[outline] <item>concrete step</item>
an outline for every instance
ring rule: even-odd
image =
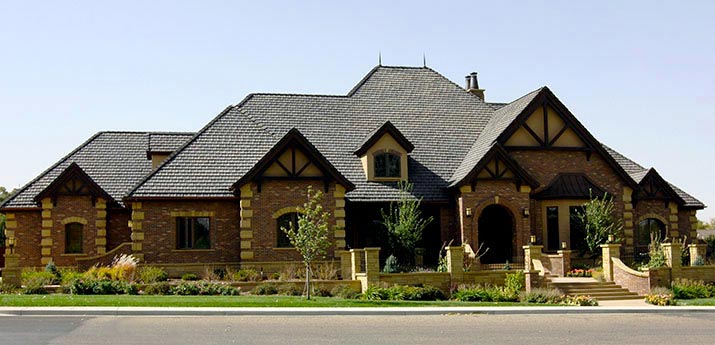
[[[565,293],[572,294],[596,293],[600,292],[617,293],[630,293],[630,291],[624,288],[617,288],[613,287],[615,288],[604,288],[582,289],[559,289]]]

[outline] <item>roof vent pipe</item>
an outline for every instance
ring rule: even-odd
[[[465,89],[468,90],[470,89],[471,76],[469,75],[468,75],[466,76],[465,77],[466,82]]]
[[[478,89],[479,89],[477,74],[477,72],[472,72],[471,74],[470,72],[471,80],[471,87],[469,88]]]

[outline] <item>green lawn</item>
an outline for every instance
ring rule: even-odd
[[[715,298],[702,298],[700,299],[678,299],[677,301],[677,305],[680,306],[715,306]]]
[[[131,306],[142,307],[398,307],[451,306],[536,306],[536,304],[529,304],[510,302],[469,302],[447,301],[375,301],[353,300],[325,297],[317,297],[309,301],[302,297],[284,296],[149,296],[123,295],[78,295],[54,294],[52,295],[0,295],[0,306],[100,306],[123,307]]]

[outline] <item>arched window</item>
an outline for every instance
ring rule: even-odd
[[[278,248],[290,248],[294,246],[292,246],[288,237],[282,229],[283,228],[287,229],[291,229],[291,224],[293,227],[292,229],[298,229],[298,212],[291,212],[282,215],[277,218],[277,242],[276,244]]]
[[[390,152],[386,152],[374,155],[374,161],[375,177],[380,178],[397,178],[401,177],[401,159],[400,155]]]
[[[83,225],[80,223],[70,223],[65,225],[65,253],[72,254],[78,254],[83,253]]]
[[[636,254],[643,254],[648,252],[648,246],[651,241],[651,235],[660,242],[666,238],[666,229],[664,224],[660,220],[653,218],[648,218],[639,222],[635,235],[635,250]]]

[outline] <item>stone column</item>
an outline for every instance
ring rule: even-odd
[[[41,263],[43,266],[52,261],[52,254],[53,240],[52,235],[53,227],[52,214],[53,202],[51,198],[45,198],[41,201],[42,211],[41,215],[42,219],[41,226],[42,226],[41,233]]]
[[[561,256],[561,261],[560,261],[562,276],[564,276],[565,277],[570,270],[571,268],[571,255],[572,251],[570,250],[560,250],[556,252]]]
[[[602,256],[603,274],[606,281],[610,282],[614,281],[613,268],[612,258],[620,258],[620,250],[621,244],[611,243],[601,245],[602,251]]]
[[[450,273],[451,281],[452,284],[459,283],[463,283],[464,271],[464,250],[462,246],[452,246],[446,248],[446,255],[448,272]]]
[[[240,187],[240,199],[239,203],[240,209],[240,228],[239,232],[240,244],[240,260],[250,260],[254,259],[254,253],[252,245],[253,239],[253,232],[251,220],[254,211],[251,208],[251,201],[253,194],[250,183]]]
[[[623,187],[623,197],[624,207],[623,216],[624,220],[623,227],[625,247],[625,252],[631,254],[633,253],[634,237],[634,218],[633,201],[632,197],[633,191],[630,187]]]
[[[349,252],[351,257],[350,262],[351,260],[351,267],[350,272],[351,280],[356,280],[356,274],[361,272],[361,265],[360,260],[362,260],[360,256],[363,255],[364,258],[364,250],[360,249],[351,249]]]
[[[680,273],[682,264],[681,259],[681,255],[682,243],[678,242],[674,242],[672,243],[663,243],[662,246],[665,254],[667,266],[671,268],[671,279],[674,280],[681,277]]]
[[[338,256],[338,251],[342,250],[346,247],[346,243],[345,236],[346,238],[345,223],[345,188],[341,185],[336,183],[335,186],[334,198],[335,200],[335,209],[334,213],[335,221],[334,238],[336,251],[334,256]]]
[[[688,245],[690,256],[690,266],[695,266],[695,263],[698,257],[702,257],[702,262],[704,263],[706,256],[707,245],[705,244],[701,244],[693,243],[689,245]]]
[[[144,235],[143,227],[144,213],[142,210],[142,202],[132,202],[131,227],[132,232],[130,236],[132,241],[132,255],[140,261],[144,261],[143,247]]]
[[[534,266],[531,260],[540,260],[542,252],[543,245],[536,245],[530,244],[532,245],[527,245],[522,247],[524,250],[525,255],[524,258],[525,268],[525,272],[534,270]]]
[[[368,285],[374,285],[380,282],[380,267],[379,256],[380,248],[364,248],[365,256],[365,272]]]
[[[351,252],[346,250],[339,250],[335,252],[340,259],[340,275],[342,280],[347,280],[352,278],[352,271]]]
[[[10,254],[9,251],[4,255],[5,259],[5,267],[3,268],[2,279],[3,284],[9,285],[15,287],[21,287],[21,269],[19,266],[19,254]]]
[[[106,201],[102,198],[98,198],[95,203],[96,212],[97,212],[95,223],[96,229],[96,236],[95,243],[97,255],[103,255],[106,253],[107,245],[107,220]]]
[[[533,290],[531,289],[537,288],[542,286],[543,278],[540,274],[540,272],[535,270],[526,270],[524,271],[525,277],[525,288],[527,292]]]
[[[667,205],[670,211],[669,220],[670,224],[669,229],[670,229],[669,236],[675,238],[680,237],[679,227],[678,207],[677,203],[671,202]]]

